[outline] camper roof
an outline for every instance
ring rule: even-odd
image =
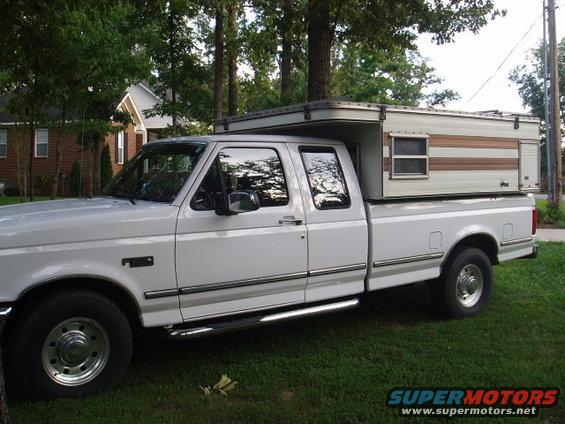
[[[479,118],[512,121],[517,118],[521,121],[539,122],[539,118],[531,114],[505,112],[501,112],[497,110],[476,112],[469,112],[430,108],[423,108],[410,106],[390,105],[362,102],[355,102],[329,99],[263,110],[216,120],[214,125],[220,125],[228,123],[242,121],[264,117],[288,114],[302,111],[306,114],[310,111],[318,109],[336,109],[356,111],[376,111],[375,120],[384,120],[386,113],[395,111],[410,112],[418,114],[427,114]]]

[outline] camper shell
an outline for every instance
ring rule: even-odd
[[[215,133],[251,133],[308,136],[336,139],[345,143],[350,154],[361,184],[365,200],[399,199],[399,198],[521,193],[533,192],[539,190],[539,118],[529,115],[498,112],[467,112],[331,100],[325,100],[245,114],[215,121]]]

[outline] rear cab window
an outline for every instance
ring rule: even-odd
[[[351,201],[344,175],[337,153],[334,148],[330,147],[304,146],[300,146],[299,150],[306,173],[314,206],[320,210],[349,208],[351,205]]]

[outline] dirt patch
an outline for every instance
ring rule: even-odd
[[[288,390],[284,390],[281,394],[281,397],[283,401],[289,401],[294,397],[295,393],[295,389],[286,389]]]

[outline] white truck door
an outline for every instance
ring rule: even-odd
[[[297,180],[286,145],[282,143],[250,143],[228,142],[218,143],[179,211],[176,240],[176,264],[181,310],[184,320],[188,320],[303,302],[307,275],[307,244],[304,211]],[[262,205],[258,210],[234,215],[218,215],[215,211],[217,202],[222,200],[222,184],[225,191],[252,190],[258,194]]]
[[[304,144],[292,143],[289,147],[297,174],[304,201],[308,233],[308,269],[309,273],[306,291],[306,301],[314,301],[351,295],[363,292],[368,252],[368,233],[362,196],[359,188],[358,181],[347,150],[342,143],[323,145],[306,141]]]

